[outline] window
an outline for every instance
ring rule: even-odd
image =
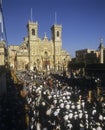
[[[57,31],[57,37],[59,37],[59,31]]]
[[[35,35],[35,29],[32,29],[32,35]]]

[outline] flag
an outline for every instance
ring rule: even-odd
[[[3,33],[3,19],[1,9],[0,12],[0,32]]]
[[[2,4],[2,0],[0,0],[0,7]]]
[[[0,35],[2,36],[0,36],[2,39],[3,31],[3,20],[2,7],[2,0],[0,0]]]

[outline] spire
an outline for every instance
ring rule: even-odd
[[[46,33],[45,31],[44,36],[44,38],[47,38]]]
[[[33,22],[33,11],[31,7],[31,22]]]
[[[57,24],[57,15],[55,11],[55,22],[53,23]]]
[[[104,48],[103,42],[103,38],[101,36],[100,41],[99,49]]]
[[[44,36],[44,40],[48,40],[46,33],[45,31]]]
[[[100,41],[100,43],[104,44],[103,43],[103,38],[101,36]]]

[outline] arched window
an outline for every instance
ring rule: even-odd
[[[32,35],[35,35],[35,29],[32,29]]]
[[[48,52],[46,50],[44,54],[46,58],[47,56],[48,58]]]
[[[57,37],[59,37],[59,31],[57,31]]]

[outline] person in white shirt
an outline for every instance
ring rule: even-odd
[[[41,130],[41,122],[40,124],[39,119],[36,123],[36,130]]]

